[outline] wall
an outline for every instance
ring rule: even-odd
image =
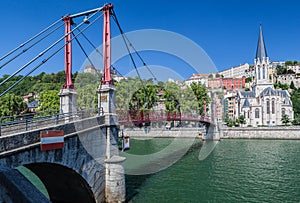
[[[64,125],[53,126],[51,129],[59,129],[65,131],[65,145],[63,149],[44,151],[40,151],[40,136],[39,134],[40,130],[32,131],[14,135],[0,137],[0,166],[5,167],[14,168],[18,166],[29,164],[50,163],[57,164],[73,170],[86,180],[92,191],[95,199],[99,202],[105,201],[105,170],[106,132],[106,128],[100,128],[100,124],[105,123],[101,117],[99,118],[87,119],[81,122],[71,123]],[[111,147],[111,155],[115,155],[118,151],[116,145]],[[111,143],[115,143],[113,137],[111,137]]]
[[[258,128],[251,127],[241,128],[237,127],[233,128],[223,128],[223,135],[220,139],[300,139],[300,127],[290,126],[279,126],[277,127],[256,127]]]

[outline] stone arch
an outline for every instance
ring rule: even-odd
[[[93,192],[91,188],[84,178],[74,170],[59,164],[49,163],[34,163],[30,164],[23,165],[38,176],[45,186],[48,192],[51,202],[70,202],[74,203],[79,202],[95,203],[95,198]]]

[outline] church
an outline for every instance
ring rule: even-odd
[[[237,101],[236,110],[237,116],[244,115],[246,123],[245,126],[269,126],[282,125],[282,119],[283,115],[287,115],[291,122],[294,118],[293,106],[291,101],[289,92],[286,90],[279,90],[275,89],[273,85],[270,81],[269,71],[270,65],[269,57],[268,57],[265,45],[262,31],[262,27],[260,26],[258,43],[256,53],[256,57],[254,61],[255,70],[254,81],[252,88],[252,91],[239,91],[237,95]]]

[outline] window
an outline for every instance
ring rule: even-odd
[[[270,114],[270,102],[268,98],[266,102],[267,104],[266,108],[267,106],[267,114]]]
[[[258,67],[258,80],[260,80],[260,67]]]
[[[275,114],[275,99],[272,99],[272,114]]]
[[[259,118],[259,109],[257,107],[255,110],[255,118]]]
[[[282,108],[282,115],[285,115],[285,108]]]
[[[263,66],[263,79],[265,79],[265,66]]]

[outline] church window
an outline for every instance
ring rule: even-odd
[[[275,99],[272,99],[272,114],[275,114]]]
[[[248,115],[247,115],[249,119],[250,117],[250,111],[248,111]]]
[[[258,67],[258,80],[260,80],[260,67]]]
[[[267,110],[267,114],[270,114],[270,102],[268,98],[266,102],[267,106],[266,104]]]
[[[260,104],[260,101],[258,96],[257,98],[256,101],[257,99],[257,104]]]
[[[255,110],[255,118],[259,118],[259,109],[257,107]]]
[[[263,66],[263,79],[265,79],[265,66]]]
[[[282,115],[283,115],[287,114],[285,112],[285,108],[282,108]]]

